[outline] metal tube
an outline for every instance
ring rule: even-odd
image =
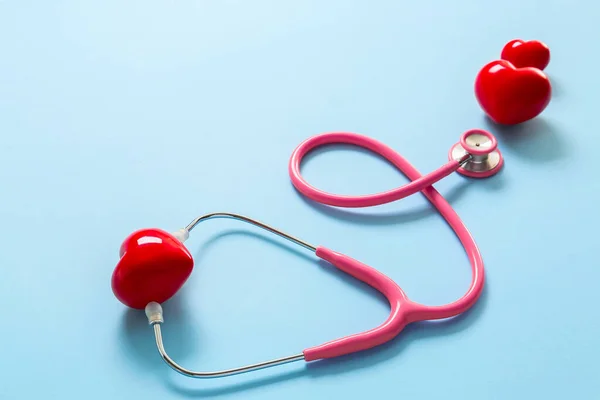
[[[225,377],[262,369],[298,361],[304,360],[304,356],[302,353],[295,355],[259,363],[231,369],[211,372],[197,372],[186,369],[180,366],[169,357],[164,347],[162,337],[160,323],[153,324],[157,347],[160,354],[163,359],[172,369],[185,376],[195,378],[204,378],[202,379]]]
[[[182,367],[169,357],[164,347],[160,325],[163,321],[162,308],[158,303],[151,302],[147,305],[146,312],[149,322],[153,327],[157,346],[159,353],[164,361],[174,370],[183,375],[194,378],[215,378],[235,375],[257,370],[298,361],[304,360],[304,355],[303,353],[259,363],[231,369],[211,372],[200,372],[192,371]],[[185,229],[188,233],[196,227],[200,222],[216,218],[228,218],[237,220],[248,223],[277,235],[311,251],[316,252],[316,247],[304,241],[254,219],[233,213],[218,212],[203,215],[193,220]]]
[[[188,232],[195,228],[200,222],[216,218],[226,218],[233,219],[248,223],[268,231],[275,234],[311,251],[316,252],[316,247],[300,239],[290,235],[273,227],[267,225],[259,221],[239,214],[220,212],[206,214],[196,218],[185,228]]]
[[[469,154],[471,153],[467,153],[461,157],[458,161],[459,165],[462,165],[472,160],[473,159],[473,155]]]

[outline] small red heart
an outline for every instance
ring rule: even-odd
[[[485,65],[478,74],[475,81],[475,93],[477,100],[484,111],[494,122],[501,124],[517,124],[533,118],[540,114],[550,102],[551,94],[551,85],[549,79],[541,70],[529,67],[517,68],[506,60],[495,60]]]
[[[547,45],[537,40],[524,41],[519,39],[515,39],[507,43],[503,48],[501,54],[501,58],[510,62],[517,68],[528,67],[538,68],[543,71],[550,62],[550,51]]]
[[[128,236],[120,247],[120,259],[114,270],[111,283],[113,292],[122,303],[133,308],[142,309],[152,301],[161,303],[172,297],[185,284],[193,269],[193,258],[187,248],[174,236],[162,230],[156,229],[141,229]]]

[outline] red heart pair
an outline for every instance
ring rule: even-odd
[[[478,74],[475,81],[475,93],[477,100],[484,111],[495,123],[511,125],[524,122],[533,118],[540,114],[550,102],[551,94],[551,85],[547,76],[542,70],[549,64],[550,54],[548,47],[540,41],[532,41],[512,40],[505,45],[502,51],[500,60],[495,60],[485,65]]]

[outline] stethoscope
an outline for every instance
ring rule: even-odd
[[[484,266],[480,252],[473,238],[457,214],[445,198],[431,185],[455,171],[468,177],[483,178],[496,174],[502,167],[503,159],[493,135],[483,130],[469,130],[462,135],[459,142],[452,146],[448,155],[449,161],[438,169],[424,176],[405,159],[390,147],[372,138],[354,133],[339,132],[325,133],[307,139],[294,150],[289,161],[289,172],[293,185],[300,193],[317,202],[338,207],[368,207],[388,203],[421,191],[447,222],[458,237],[466,252],[472,268],[472,279],[468,291],[458,300],[442,306],[428,306],[412,301],[394,281],[377,270],[350,257],[322,246],[315,246],[254,219],[233,213],[211,213],[196,218],[187,226],[172,234],[159,229],[145,229],[134,232],[123,243],[120,250],[120,259],[112,275],[112,288],[116,297],[127,306],[145,311],[149,324],[153,327],[158,351],[163,360],[174,370],[186,376],[196,378],[214,378],[234,375],[297,361],[307,362],[341,356],[375,347],[396,337],[406,325],[418,321],[451,318],[466,311],[476,303],[482,291],[484,283]],[[164,321],[161,304],[176,294],[189,276],[193,267],[193,258],[183,244],[192,230],[202,222],[217,218],[231,218],[259,227],[302,247],[346,273],[378,290],[388,299],[391,313],[382,324],[370,330],[330,341],[304,350],[294,355],[236,368],[211,372],[198,372],[189,370],[179,365],[168,355],[163,343],[161,325]],[[303,178],[300,172],[301,161],[306,154],[318,147],[335,143],[359,146],[378,154],[393,164],[412,181],[408,184],[382,193],[360,196],[345,196],[327,193],[311,186]]]

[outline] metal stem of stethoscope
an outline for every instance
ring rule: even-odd
[[[159,323],[155,323],[153,324],[157,347],[160,354],[164,361],[173,369],[179,373],[188,377],[197,378],[216,378],[230,376],[258,370],[289,363],[304,360],[304,354],[301,353],[296,355],[281,358],[259,363],[231,369],[211,372],[197,372],[186,369],[180,366],[171,359],[166,352],[162,340],[161,328]]]
[[[179,373],[186,376],[196,378],[216,378],[240,374],[266,368],[303,360],[305,355],[303,353],[236,368],[219,371],[209,372],[198,372],[189,370],[178,365],[166,352],[163,342],[160,324],[164,322],[162,307],[157,303],[150,303],[146,308],[146,314],[150,323],[153,327],[158,351],[163,360],[173,369]],[[218,212],[203,215],[193,220],[184,230],[184,234],[188,233],[196,227],[199,223],[210,219],[221,218],[226,218],[233,219],[248,223],[277,235],[312,252],[316,252],[316,247],[302,240],[254,219],[238,214],[232,213]]]
[[[190,233],[200,222],[216,218],[227,218],[242,221],[253,225],[268,231],[292,242],[311,251],[316,252],[316,247],[302,240],[256,220],[245,216],[233,213],[218,212],[214,213],[206,214],[195,219],[184,229]]]

